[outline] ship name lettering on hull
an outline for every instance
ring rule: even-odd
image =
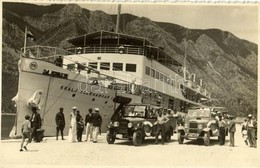
[[[73,88],[65,86],[61,86],[60,89],[63,90],[73,92],[78,92],[78,89]]]

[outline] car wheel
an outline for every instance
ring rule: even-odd
[[[210,144],[210,137],[208,133],[204,133],[204,139],[203,137],[204,143],[204,145],[207,146]]]
[[[179,131],[178,136],[178,142],[179,144],[183,144],[184,140],[184,138]]]
[[[113,144],[115,141],[115,135],[111,134],[110,131],[107,131],[106,138],[108,144]]]
[[[137,131],[135,131],[133,135],[133,144],[136,146],[138,146],[142,144],[143,136],[141,131],[139,130]]]

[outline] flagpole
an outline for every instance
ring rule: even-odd
[[[24,55],[26,53],[26,49],[27,35],[27,25],[25,28],[25,33],[24,46],[24,53],[23,51]]]

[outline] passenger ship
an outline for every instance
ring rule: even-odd
[[[99,108],[103,119],[102,128],[102,132],[106,131],[106,128],[114,111],[119,104],[114,101],[116,96],[131,98],[131,103],[146,103],[155,105],[170,109],[175,109],[180,112],[184,112],[188,106],[202,106],[204,101],[210,99],[210,93],[199,85],[195,84],[195,74],[191,78],[187,78],[186,72],[182,70],[182,64],[177,61],[171,56],[164,52],[162,48],[157,47],[145,38],[139,37],[113,32],[101,30],[100,31],[87,34],[68,40],[74,47],[65,49],[43,46],[36,46],[23,48],[23,53],[19,62],[19,84],[17,96],[14,98],[17,108],[16,122],[14,128],[10,134],[11,137],[19,136],[22,123],[26,114],[31,115],[31,107],[36,106],[42,118],[42,128],[45,129],[45,136],[54,136],[56,133],[55,115],[59,112],[59,108],[63,107],[66,120],[65,134],[67,134],[69,129],[69,117],[72,107],[75,106],[80,110],[83,119],[87,113],[89,108]],[[62,56],[63,62],[62,66],[57,66],[54,62],[60,56]]]

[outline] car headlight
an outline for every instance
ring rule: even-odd
[[[115,121],[117,122],[114,122],[114,127],[118,127],[119,126],[119,122]]]
[[[185,128],[189,128],[188,124],[186,122],[184,126]]]
[[[128,123],[128,128],[130,128],[134,125],[132,123]]]
[[[198,127],[198,129],[203,129],[203,128],[202,124],[199,124]]]

